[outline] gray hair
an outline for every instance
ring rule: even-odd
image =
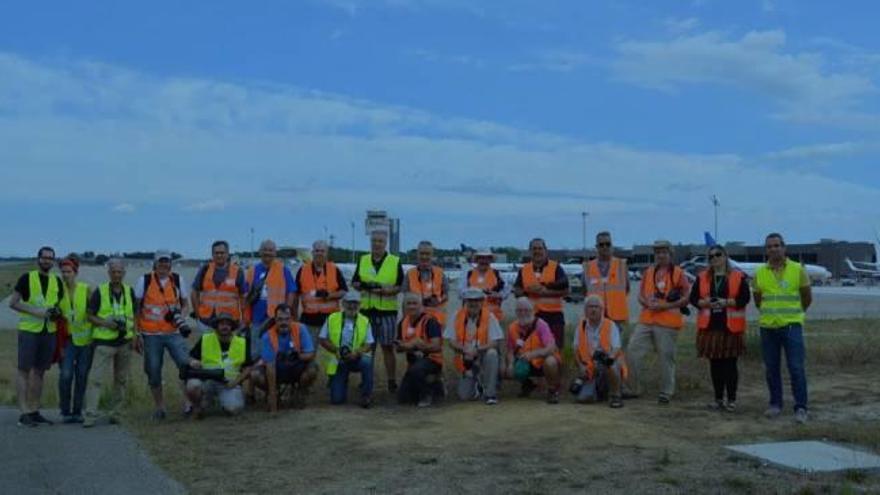
[[[585,299],[584,304],[586,306],[593,305],[597,305],[601,307],[604,307],[604,301],[600,296],[593,294],[595,295],[591,295]]]
[[[516,308],[527,308],[533,311],[535,307],[529,298],[525,296],[517,297],[515,304]]]
[[[417,247],[420,249],[424,247],[432,248],[432,250],[434,246],[433,245],[430,241],[426,240],[424,240],[419,242]]]
[[[422,297],[420,294],[413,292],[406,292],[403,296],[403,303],[406,304],[406,303],[412,301],[416,301],[420,303],[418,304],[422,304]]]
[[[116,266],[124,270],[125,269],[125,265],[122,259],[120,258],[110,258],[106,263],[106,268],[107,266],[108,270]]]
[[[323,247],[326,251],[329,247],[329,246],[327,242],[323,240],[316,240],[312,245],[312,249],[317,249]]]
[[[260,250],[267,249],[277,249],[277,245],[274,241],[270,239],[266,239],[261,242],[259,248]]]

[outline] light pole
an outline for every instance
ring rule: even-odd
[[[355,263],[356,259],[355,250],[355,223],[353,220],[350,222],[351,230],[351,263]]]
[[[713,195],[710,199],[713,205],[714,213],[714,237],[716,243],[720,242],[718,234],[718,211],[720,203],[716,195]]]
[[[254,252],[254,228],[250,226],[250,251],[249,258],[253,258]]]
[[[590,214],[586,211],[581,211],[582,221],[582,244],[584,261],[588,260],[587,259],[587,237],[586,230],[587,218]]]

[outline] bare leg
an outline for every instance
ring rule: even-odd
[[[19,408],[22,414],[33,412],[27,408],[29,408],[29,395],[28,393],[29,389],[28,385],[29,381],[29,371],[17,370],[16,381],[16,388]]]
[[[382,345],[382,349],[384,365],[386,369],[386,376],[387,380],[392,380],[396,381],[396,355],[393,346],[389,345]]]
[[[28,395],[27,404],[31,411],[35,411],[39,410],[43,384],[43,377],[44,371],[42,370],[32,369],[29,374],[27,395]]]

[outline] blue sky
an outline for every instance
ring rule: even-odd
[[[791,242],[828,238],[868,241],[880,224],[880,92],[880,41],[875,30],[876,3],[853,1],[844,10],[829,3],[786,0],[646,2],[612,1],[306,0],[295,2],[134,2],[23,3],[5,7],[0,20],[0,164],[4,172],[0,210],[7,228],[0,255],[26,254],[46,242],[62,251],[90,249],[100,251],[166,248],[201,256],[214,238],[228,238],[236,248],[248,248],[252,226],[258,239],[270,236],[285,244],[305,245],[329,232],[343,245],[351,245],[351,221],[356,221],[356,246],[366,248],[362,220],[366,208],[385,208],[401,218],[405,247],[425,237],[441,245],[522,245],[538,234],[555,247],[581,245],[581,211],[590,211],[588,230],[612,229],[619,244],[643,243],[661,237],[696,243],[713,222],[709,196],[717,193],[722,203],[721,238],[758,243],[770,229],[785,232]]]

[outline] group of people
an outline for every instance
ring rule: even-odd
[[[274,242],[260,243],[260,261],[245,270],[230,260],[229,245],[221,240],[212,244],[212,260],[200,268],[190,286],[173,268],[170,251],[155,252],[152,270],[137,279],[133,287],[124,283],[126,265],[118,258],[107,262],[108,281],[95,288],[77,280],[79,261],[73,256],[59,260],[60,277],[51,272],[56,263],[54,249],[45,246],[38,251],[37,268],[19,278],[9,305],[19,313],[17,389],[22,427],[52,423],[39,412],[44,372],[57,360],[60,364],[59,397],[62,422],[94,426],[99,416],[99,398],[105,382],[113,383],[106,415],[110,422],[119,421],[133,353],[141,353],[157,421],[166,418],[162,370],[166,352],[178,367],[185,414],[200,418],[215,403],[228,414],[239,413],[247,403],[263,399],[273,412],[285,396],[299,406],[321,372],[326,374],[331,404],[347,403],[350,374],[360,374],[359,405],[372,406],[375,361],[381,354],[387,377],[387,390],[401,402],[426,407],[446,393],[444,353],[452,353],[457,397],[497,405],[503,378],[519,382],[521,398],[543,385],[549,403],[559,403],[563,385],[565,334],[564,299],[570,292],[568,276],[557,262],[549,259],[545,241],[534,238],[529,245],[530,260],[521,267],[511,288],[493,266],[491,251],[475,252],[475,266],[462,275],[459,295],[463,304],[455,314],[448,314],[449,282],[442,268],[434,264],[433,245],[425,240],[418,245],[418,264],[405,273],[400,258],[387,252],[387,235],[377,231],[370,237],[371,251],[361,256],[349,283],[328,256],[327,243],[315,241],[311,259],[295,273],[278,257]],[[745,309],[752,298],[760,313],[760,335],[770,398],[766,416],[772,418],[782,413],[781,351],[785,351],[795,402],[795,419],[807,421],[807,395],[802,328],[812,295],[804,267],[787,258],[781,234],[766,236],[767,261],[750,283],[742,272],[732,269],[723,246],[709,247],[709,266],[692,281],[673,261],[672,245],[665,240],[654,243],[654,264],[645,269],[637,295],[641,309],[636,326],[629,328],[629,273],[625,259],[614,257],[611,234],[603,231],[596,236],[597,257],[583,264],[584,310],[570,341],[575,368],[568,387],[577,402],[607,401],[613,409],[642,394],[642,364],[648,352],[655,349],[661,370],[658,403],[668,405],[675,392],[677,340],[690,305],[697,309],[697,346],[700,356],[709,359],[715,397],[711,409],[735,412],[739,357],[744,352]],[[504,331],[502,301],[513,292],[515,315]],[[406,368],[398,385],[397,355],[405,356]]]

